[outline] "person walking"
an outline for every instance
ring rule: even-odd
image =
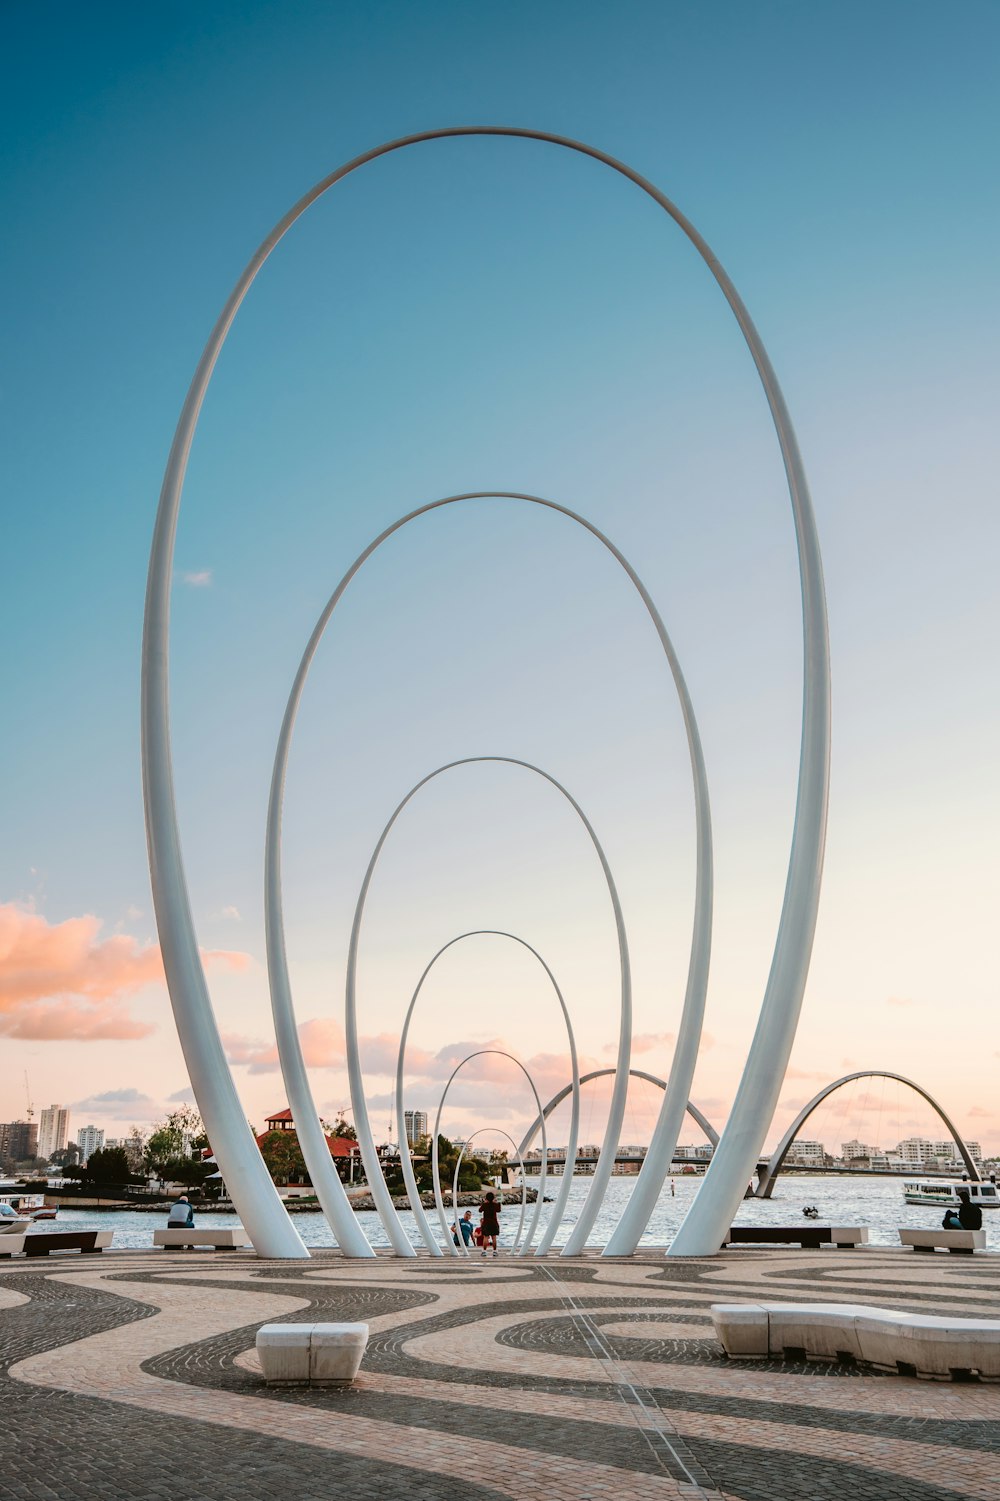
[[[481,1220],[482,1241],[483,1247],[482,1256],[486,1258],[491,1243],[494,1259],[498,1254],[499,1216],[501,1209],[501,1205],[492,1191],[488,1191],[479,1205]]]

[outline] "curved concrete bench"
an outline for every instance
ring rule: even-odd
[[[270,1323],[259,1327],[256,1338],[256,1347],[265,1381],[269,1385],[347,1386],[352,1383],[357,1373],[368,1342],[369,1326],[364,1323],[324,1323],[308,1324]]]
[[[730,1357],[741,1359],[781,1358],[850,1359],[903,1374],[940,1379],[967,1379],[974,1374],[987,1381],[1000,1381],[1000,1321],[918,1315],[862,1305],[817,1303],[813,1304],[713,1304],[710,1311],[717,1336]]]
[[[251,1244],[242,1225],[220,1229],[200,1229],[193,1227],[171,1227],[154,1230],[153,1241],[154,1247],[181,1249],[191,1247],[206,1246],[213,1249],[226,1248],[240,1248]]]
[[[984,1230],[913,1229],[900,1227],[898,1232],[902,1246],[909,1246],[918,1252],[932,1252],[939,1248],[955,1254],[972,1254],[976,1249],[985,1250],[986,1238]]]

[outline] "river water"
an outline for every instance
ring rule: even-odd
[[[745,1200],[740,1207],[734,1223],[750,1225],[793,1225],[803,1220],[802,1206],[816,1205],[820,1224],[868,1225],[873,1245],[898,1246],[898,1227],[938,1227],[943,1212],[931,1206],[913,1206],[904,1204],[902,1177],[795,1175],[779,1178],[771,1200]],[[133,1211],[97,1211],[61,1209],[56,1224],[39,1224],[39,1229],[103,1228],[115,1230],[115,1247],[151,1247],[153,1230],[165,1223],[165,1216]],[[702,1180],[697,1177],[676,1176],[672,1196],[669,1179],[641,1244],[665,1247],[673,1237]],[[606,1243],[629,1197],[635,1180],[613,1179],[589,1242],[597,1247]],[[318,1211],[295,1214],[294,1222],[307,1247],[331,1247],[335,1241],[325,1219]],[[556,1245],[563,1244],[586,1196],[590,1180],[579,1177],[571,1189],[566,1220],[556,1237]],[[373,1246],[382,1247],[390,1244],[375,1212],[359,1212],[358,1219]],[[1000,1250],[1000,1209],[983,1214],[989,1249]],[[197,1224],[202,1227],[232,1227],[233,1215],[198,1213]],[[518,1205],[506,1207],[501,1245],[514,1237],[519,1213]],[[403,1211],[400,1217],[415,1245],[421,1244],[411,1212]],[[543,1206],[542,1225],[549,1209]]]

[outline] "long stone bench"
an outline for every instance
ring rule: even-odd
[[[712,1304],[711,1314],[716,1333],[728,1356],[735,1359],[802,1358],[857,1361],[902,1374],[937,1379],[967,1379],[977,1375],[985,1381],[1000,1381],[1000,1321],[920,1315],[861,1305],[817,1304]]]
[[[31,1232],[24,1237],[24,1253],[28,1258],[74,1250],[84,1254],[102,1252],[113,1244],[113,1231],[109,1230],[81,1231]],[[6,1241],[0,1244],[0,1249],[6,1250]]]
[[[868,1243],[869,1235],[868,1226],[820,1226],[810,1221],[792,1226],[731,1226],[723,1243],[723,1249],[730,1245],[751,1245],[796,1244],[805,1249],[814,1249],[831,1244],[839,1248],[851,1248]]]
[[[364,1323],[270,1323],[259,1327],[256,1338],[256,1347],[265,1381],[269,1385],[347,1386],[352,1383],[357,1373],[368,1342],[369,1326]]]
[[[937,1249],[942,1249],[955,1254],[972,1254],[976,1250],[984,1250],[986,1246],[985,1230],[912,1229],[900,1226],[898,1233],[902,1245],[911,1247],[918,1252],[933,1252]]]
[[[215,1228],[175,1227],[162,1228],[154,1231],[153,1240],[154,1246],[170,1249],[180,1249],[206,1246],[213,1249],[240,1248],[251,1244],[242,1225],[219,1229]]]

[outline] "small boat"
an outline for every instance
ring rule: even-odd
[[[960,1203],[959,1190],[967,1192],[971,1203],[977,1204],[982,1210],[1000,1208],[1000,1194],[996,1181],[981,1182],[925,1179],[903,1182],[905,1203],[956,1209]]]

